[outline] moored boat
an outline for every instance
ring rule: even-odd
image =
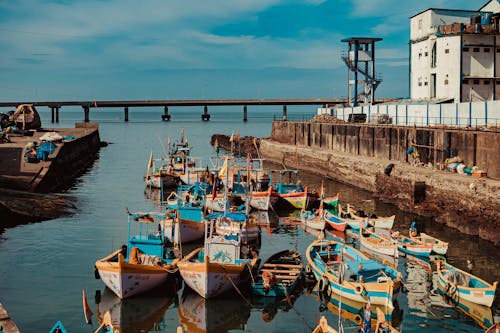
[[[338,218],[346,223],[348,227],[355,230],[359,230],[361,226],[362,227],[366,228],[368,224],[368,218],[356,218],[352,215],[350,206],[351,205],[347,204],[347,211],[343,211],[342,205],[338,204],[339,212]]]
[[[101,325],[96,329],[94,333],[110,333],[119,332],[119,331],[114,329],[111,319],[111,317],[110,312],[106,312],[102,318]]]
[[[274,254],[263,263],[259,269],[258,275],[255,281],[252,282],[252,292],[254,295],[274,297],[288,297],[299,282],[303,276],[303,268],[301,256],[299,253],[289,250],[285,250]]]
[[[279,205],[285,209],[307,209],[307,201],[308,191],[307,187],[303,188],[300,182],[298,170],[292,170],[286,169],[284,170],[276,170],[272,172],[279,174],[279,182],[274,183],[272,197],[277,198],[276,205]]]
[[[49,332],[50,333],[67,333],[67,331],[61,321],[57,321],[56,323]]]
[[[194,250],[180,261],[178,265],[180,273],[187,285],[201,296],[205,298],[211,298],[234,289],[248,282],[251,274],[255,274],[259,261],[258,254],[251,250],[252,258],[242,258],[241,253],[241,243],[238,236],[226,235],[213,235],[213,223],[209,229],[207,223],[207,229],[205,233],[205,246]]]
[[[498,333],[500,330],[500,322],[499,322],[495,324],[490,327],[486,330],[485,329],[485,333]]]
[[[144,212],[128,213],[129,233],[127,246],[123,246],[109,255],[96,261],[95,265],[100,277],[109,289],[110,288],[119,298],[126,298],[143,292],[153,288],[165,282],[170,275],[174,272],[178,261],[176,252],[172,244],[169,246],[159,225],[163,228],[159,223],[165,221],[165,214],[161,213]],[[145,226],[139,225],[139,234],[131,236],[131,231],[132,223],[136,222],[139,224],[146,224]]]
[[[248,214],[244,212],[228,212],[224,213],[218,212],[213,213],[205,216],[207,223],[211,222],[208,220],[213,220],[215,224],[215,230],[218,235],[238,235],[243,243],[255,240],[259,236],[260,230],[259,226],[254,218],[250,218]]]
[[[413,239],[409,237],[402,235],[398,232],[391,233],[391,238],[395,241],[397,245],[399,250],[405,253],[408,253],[412,255],[424,257],[429,257],[431,253],[433,248],[433,244],[425,244],[417,239]]]
[[[310,228],[317,230],[324,230],[325,228],[325,224],[324,213],[322,209],[320,209],[314,212],[312,211],[305,211],[301,212],[300,217],[301,222],[307,227]]]
[[[399,253],[397,245],[393,241],[382,236],[368,229],[360,228],[359,235],[359,241],[361,245],[375,252],[382,254],[391,256],[397,258]]]
[[[336,330],[329,325],[326,318],[323,316],[322,316],[319,323],[318,324],[314,329],[312,332],[313,333],[337,333],[337,330]]]
[[[325,209],[324,218],[325,222],[331,227],[336,230],[342,232],[346,230],[347,225],[346,221],[333,214],[329,211]]]
[[[425,244],[432,244],[432,251],[437,254],[444,255],[445,255],[448,249],[448,243],[434,237],[425,233],[421,233],[418,235],[417,229],[415,225],[415,222],[412,222],[410,228],[409,232],[410,238],[417,240]]]
[[[440,260],[436,262],[439,286],[443,289],[448,296],[458,302],[462,299],[478,304],[490,307],[493,303],[495,297],[495,293],[497,285],[497,281],[491,284],[482,279],[455,267],[450,264]]]
[[[307,260],[309,267],[318,281],[318,287],[320,291],[324,291],[328,290],[334,293],[339,294],[343,297],[362,302],[367,302],[369,297],[371,303],[389,307],[393,307],[393,300],[399,291],[401,284],[401,273],[388,265],[384,265],[375,260],[371,259],[359,251],[347,245],[331,240],[316,240],[310,244],[306,251]]]

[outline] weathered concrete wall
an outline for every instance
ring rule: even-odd
[[[284,132],[273,132],[272,140],[260,140],[260,151],[263,158],[295,168],[318,174],[371,191],[383,200],[397,204],[401,209],[428,216],[468,234],[476,235],[500,245],[500,181],[489,178],[479,179],[437,170],[431,167],[413,166],[406,162],[407,155],[405,146],[408,136],[415,135],[414,129],[409,129],[390,127],[371,127],[340,124],[330,124],[322,127],[321,136],[330,136],[333,149],[281,143],[286,136]],[[428,129],[416,132],[417,142],[432,148],[423,147],[420,150],[429,162],[440,161],[459,145],[453,145],[453,139],[467,145],[471,143],[452,131]],[[499,159],[498,148],[498,133],[468,133],[476,136],[481,148],[475,152],[478,163],[482,163],[478,157],[480,154],[486,162],[479,165],[488,165]],[[384,175],[384,170],[390,162],[396,164],[390,176]],[[458,151],[460,157],[462,152],[470,159],[468,149]],[[373,132],[371,141],[369,131]],[[431,147],[441,146],[439,150]],[[331,130],[325,131],[329,126]],[[349,130],[350,127],[358,128]]]
[[[460,156],[468,167],[477,166],[487,172],[488,177],[500,180],[500,132],[488,131],[464,130],[423,127],[398,127],[390,125],[355,124],[337,124],[325,123],[273,122],[272,140],[282,143],[324,149],[335,150],[365,157],[376,157],[404,162],[408,162],[407,150],[413,140],[419,153],[421,162],[425,164],[430,163],[435,166],[439,163],[443,163],[448,157]]]

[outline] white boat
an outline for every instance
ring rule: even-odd
[[[211,223],[207,220],[213,219],[215,223],[215,230],[218,235],[239,235],[243,243],[246,243],[254,240],[258,238],[260,231],[259,225],[255,219],[250,217],[249,215],[243,212],[229,212],[225,213],[213,213],[206,216],[207,223]]]
[[[320,209],[315,212],[309,211],[305,211],[301,212],[300,217],[301,222],[307,227],[310,228],[317,230],[324,230],[326,222],[325,222],[323,210]]]
[[[369,249],[373,251],[381,254],[388,255],[393,257],[398,258],[398,253],[399,253],[397,244],[393,241],[365,228],[360,228],[359,235],[359,240],[360,244]]]
[[[433,246],[431,250],[437,254],[444,255],[447,253],[448,247],[448,243],[438,239],[432,236],[425,233],[420,233],[419,235],[415,237],[411,237],[412,239],[416,239],[421,241],[422,243],[427,244],[432,244]]]
[[[204,247],[197,248],[181,260],[178,264],[180,273],[186,284],[204,298],[211,298],[232,290],[246,282],[249,283],[249,279],[252,274],[255,274],[259,263],[258,255],[252,251],[252,258],[248,259],[241,258],[241,243],[238,236],[226,235],[213,235],[213,223],[210,228],[206,230],[205,243]]]
[[[165,220],[165,214],[160,213],[140,212],[135,213],[129,213],[129,230],[128,245],[124,246],[120,249],[103,258],[96,261],[95,265],[100,277],[109,289],[110,288],[119,298],[126,298],[149,290],[165,282],[175,269],[178,261],[177,256],[178,252],[167,249],[167,243],[163,233],[158,231],[156,224]],[[140,232],[136,235],[130,236],[131,224],[135,222],[142,224],[153,224],[153,226],[139,226]]]
[[[441,289],[451,298],[457,302],[464,300],[489,307],[491,307],[493,303],[498,282],[496,281],[492,284],[469,273],[455,267],[450,264],[443,261],[437,261],[436,263],[438,276],[438,282]]]

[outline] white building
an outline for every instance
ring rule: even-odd
[[[452,100],[456,102],[483,101],[500,99],[500,38],[499,29],[500,5],[499,0],[491,0],[477,11],[457,10],[430,8],[417,14],[410,18],[410,94],[412,100]]]

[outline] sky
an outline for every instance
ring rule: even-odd
[[[0,0],[0,101],[14,101],[174,99],[301,98],[347,97],[347,68],[340,55],[348,49],[341,39],[351,37],[382,37],[383,41],[376,43],[376,70],[384,80],[375,93],[379,97],[408,97],[408,46],[410,17],[428,8],[441,8],[478,10],[487,0],[418,0],[165,0],[74,0]]]

